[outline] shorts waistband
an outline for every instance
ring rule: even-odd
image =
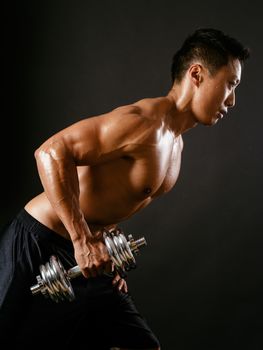
[[[73,250],[73,245],[71,241],[61,236],[40,222],[35,218],[31,215],[23,208],[19,212],[16,217],[23,225],[27,230],[40,236],[42,236],[52,240],[53,241],[68,248],[72,248]]]

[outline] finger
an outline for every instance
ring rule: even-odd
[[[121,291],[123,287],[123,283],[124,284],[122,279],[121,279],[118,284],[118,290]]]
[[[113,285],[116,285],[120,279],[120,276],[117,274],[113,279],[112,281]]]
[[[119,283],[119,287],[118,285],[119,290],[121,290],[126,293],[128,292],[128,288],[127,283],[125,279],[121,279]]]
[[[127,293],[128,293],[128,286],[126,281],[124,279],[124,292]]]
[[[125,293],[129,292],[128,291],[127,284],[125,280],[123,279],[121,279],[119,283],[118,289],[121,291],[123,291]]]

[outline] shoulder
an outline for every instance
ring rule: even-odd
[[[158,138],[159,122],[153,117],[145,112],[145,109],[139,105],[125,105],[117,108],[108,113],[97,118],[97,126],[99,143],[101,146],[101,152],[106,154],[108,154],[118,149],[123,154],[127,154],[149,146],[151,147],[157,143]]]
[[[147,115],[142,107],[138,105],[127,105],[125,106],[117,107],[117,108],[97,119],[97,123],[101,134],[106,134],[109,136],[113,134],[121,136],[134,135],[138,135],[142,133],[148,133],[154,130],[154,128],[156,121],[148,115]]]
[[[126,126],[130,127],[131,125],[138,126],[142,125],[148,122],[149,122],[145,116],[142,109],[138,106],[134,105],[127,105],[125,106],[117,107],[109,113],[105,115],[103,122],[108,121],[115,124],[116,126],[120,126],[122,129]]]
[[[69,139],[73,137],[89,137],[89,138],[93,135],[97,135],[98,138],[104,135],[113,139],[119,135],[134,131],[141,127],[146,126],[147,122],[149,125],[149,120],[143,116],[142,110],[138,106],[130,105],[123,106],[118,107],[110,111],[103,114],[87,117],[82,119],[59,131],[55,136],[57,137],[61,136]]]

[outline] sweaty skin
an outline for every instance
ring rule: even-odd
[[[108,113],[82,120],[57,133],[45,142],[36,150],[35,155],[40,178],[45,191],[26,204],[25,209],[35,218],[59,234],[73,241],[76,260],[85,277],[95,276],[103,270],[111,270],[112,266],[101,236],[103,227],[113,227],[148,205],[157,197],[171,190],[175,184],[179,174],[183,144],[181,134],[199,123],[206,125],[214,125],[235,103],[234,91],[241,78],[241,66],[239,60],[230,60],[228,65],[221,68],[213,78],[200,62],[192,64],[182,82],[173,86],[167,96],[163,97],[144,99],[130,105],[119,107]]]
[[[24,206],[27,211],[41,222],[65,238],[72,239],[75,249],[81,253],[83,238],[79,232],[83,231],[82,225],[86,221],[90,232],[90,236],[102,238],[100,234],[103,227],[109,228],[126,219],[147,205],[156,197],[170,190],[174,185],[178,176],[180,165],[182,146],[181,136],[176,137],[166,121],[171,104],[167,98],[141,100],[137,104],[120,107],[107,114],[89,118],[79,122],[57,134],[40,147],[36,154],[40,176],[46,190]],[[106,255],[104,247],[100,245],[99,250]],[[81,264],[82,259],[77,257]]]

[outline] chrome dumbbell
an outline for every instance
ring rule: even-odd
[[[70,280],[81,275],[81,271],[78,265],[75,266],[66,271],[58,257],[52,255],[47,263],[43,265],[40,265],[40,275],[36,276],[37,284],[32,286],[30,289],[33,295],[35,295],[41,292],[45,297],[50,297],[53,301],[58,302],[62,300],[67,300],[71,301],[75,299],[75,295]],[[113,263],[115,268],[122,278],[127,276],[126,272],[136,267],[136,262],[134,257],[134,253],[137,254],[140,247],[146,245],[146,241],[144,237],[134,240],[132,235],[128,235],[128,241],[122,231],[118,229],[116,230],[108,231],[104,231],[104,241],[110,257]]]

